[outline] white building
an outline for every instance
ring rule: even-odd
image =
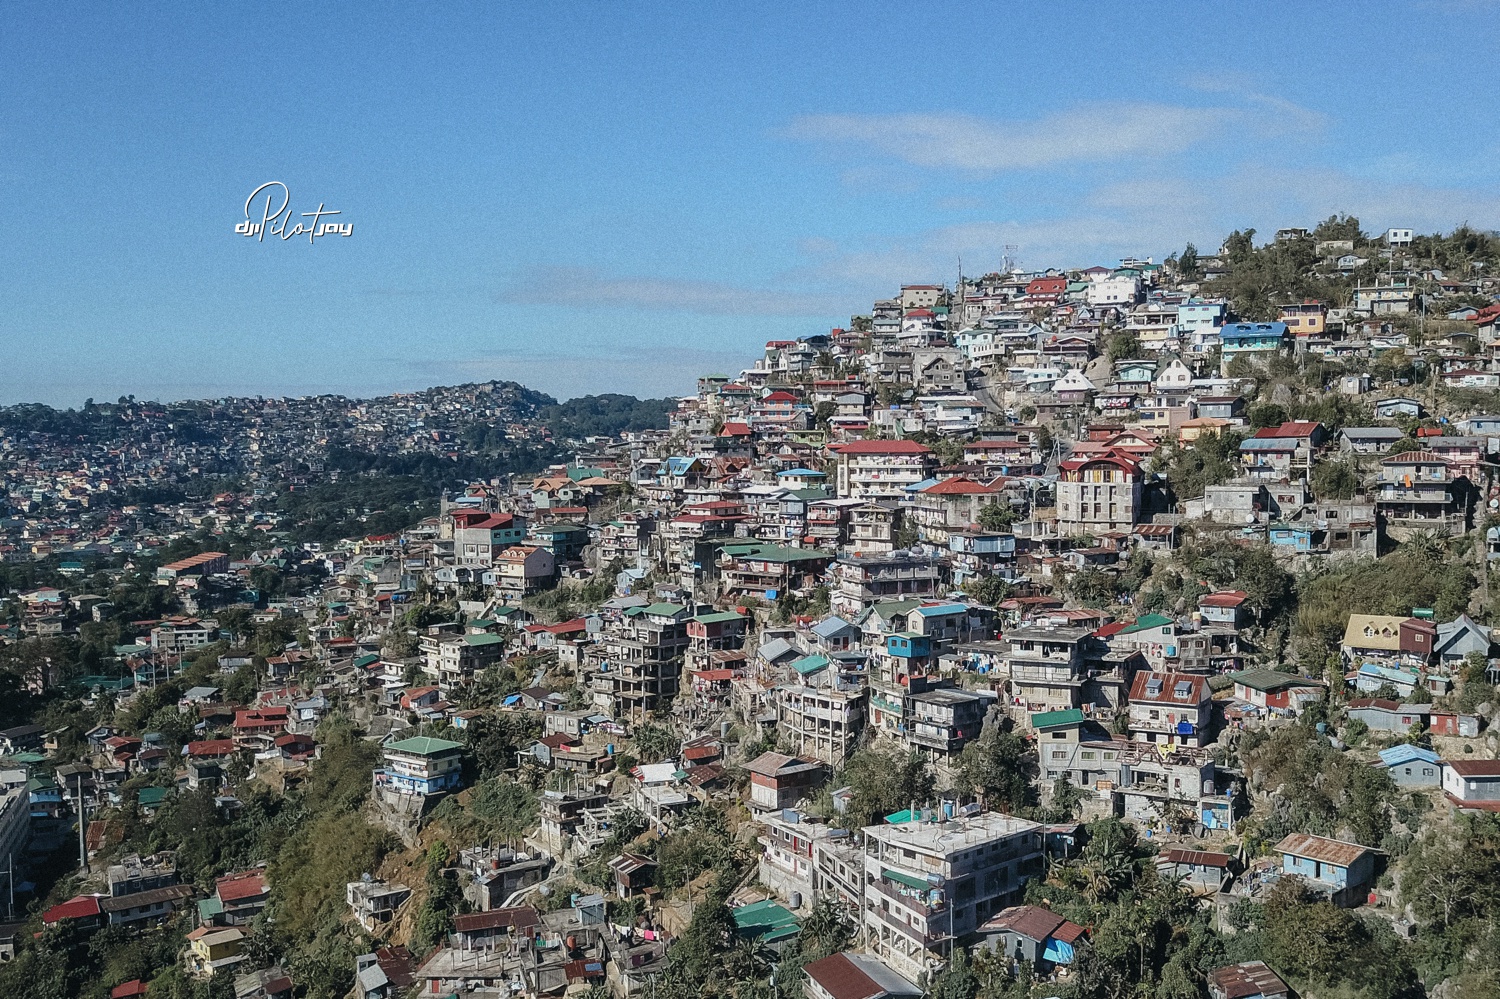
[[[1040,824],[993,812],[969,816],[925,821],[919,820],[865,827],[865,885],[861,921],[869,949],[894,970],[912,980],[937,973],[945,964],[954,940],[970,934],[998,911],[1020,898],[1028,879],[1042,874],[1043,836]]]
[[[842,498],[902,500],[905,496],[907,488],[927,478],[935,464],[934,456],[927,446],[911,440],[880,440],[872,439],[829,445],[837,461],[836,482],[837,495]]]

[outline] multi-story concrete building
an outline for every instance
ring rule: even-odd
[[[880,602],[930,599],[938,594],[942,586],[942,565],[934,559],[925,556],[897,553],[887,555],[840,558],[831,565],[832,584],[830,598],[832,612],[852,621],[866,608]]]
[[[798,753],[835,766],[842,765],[856,745],[864,729],[866,690],[862,685],[848,684],[836,679],[827,686],[786,685],[778,689],[778,721],[783,740],[794,743]]]
[[[467,682],[477,673],[500,661],[506,648],[506,642],[503,636],[485,633],[423,637],[422,647],[427,663],[427,672],[436,679],[440,689],[446,692]]]
[[[437,797],[462,787],[462,745],[452,741],[427,737],[414,737],[386,745],[382,752],[386,762],[385,767],[374,772],[374,788],[385,797],[428,799]]]
[[[1065,461],[1060,464],[1060,473],[1056,485],[1058,534],[1062,536],[1130,530],[1139,518],[1143,489],[1144,477],[1141,467],[1129,456],[1111,452],[1096,456]]]
[[[717,565],[721,594],[726,597],[752,595],[774,600],[782,593],[814,586],[833,557],[833,552],[818,549],[789,547],[773,544],[727,544],[722,548]]]
[[[1412,530],[1435,530],[1442,533],[1457,534],[1467,530],[1470,492],[1468,479],[1455,474],[1453,468],[1442,456],[1426,450],[1392,455],[1382,459],[1376,485],[1376,513],[1384,521],[1388,531],[1398,540]]]
[[[460,566],[488,567],[494,564],[494,558],[502,551],[526,540],[526,521],[509,513],[492,513],[476,510],[456,510],[451,514],[455,561]]]
[[[1011,630],[1006,636],[1010,646],[1002,666],[1010,682],[1012,705],[1029,713],[1078,708],[1110,710],[1123,706],[1132,679],[1145,660],[1138,652],[1107,652],[1087,628],[1027,626]]]
[[[1205,676],[1144,671],[1136,674],[1130,691],[1129,726],[1131,739],[1141,742],[1201,747],[1208,743],[1212,717],[1211,694]]]
[[[528,545],[512,545],[494,556],[495,584],[500,594],[510,600],[517,601],[550,585],[556,578],[556,561],[552,552],[542,546]]]
[[[677,696],[685,653],[691,642],[687,623],[693,618],[693,609],[683,605],[662,602],[628,609],[623,618],[604,637],[605,658],[591,678],[596,704],[620,717],[642,720]]]
[[[927,820],[913,816],[909,821],[868,827],[862,831],[865,845],[862,926],[869,947],[896,971],[912,979],[937,973],[946,963],[954,944],[968,937],[991,916],[1020,898],[1028,878],[1041,875],[1043,851],[1042,826],[1030,821],[993,813]]]
[[[796,908],[812,904],[818,896],[815,847],[826,839],[847,847],[854,839],[849,831],[811,820],[791,808],[780,812],[767,813],[760,818],[762,830],[757,839],[763,848],[758,867],[758,877],[761,882],[776,891]]]
[[[992,692],[977,692],[948,687],[939,687],[908,695],[905,742],[940,765],[951,765],[965,746],[980,736],[988,708],[996,700]]]
[[[907,440],[885,440],[869,439],[830,445],[828,449],[836,460],[836,487],[838,496],[867,500],[885,499],[898,502],[904,498],[906,489],[928,478],[935,465],[935,458],[930,448],[918,442]]]

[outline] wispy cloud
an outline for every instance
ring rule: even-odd
[[[741,286],[721,282],[644,276],[614,275],[584,267],[538,267],[525,270],[496,298],[518,304],[730,315],[822,316],[847,311],[847,305],[834,295]]]
[[[825,114],[797,117],[782,134],[794,140],[862,146],[918,166],[984,173],[1042,168],[1067,163],[1103,162],[1137,157],[1164,158],[1229,132],[1267,135],[1318,128],[1322,116],[1280,99],[1251,93],[1242,105],[1200,107],[1159,103],[1110,102],[1088,105],[1033,119],[995,120],[964,114]]]

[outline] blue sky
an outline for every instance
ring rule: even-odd
[[[562,397],[599,391],[683,394],[697,372],[743,367],[766,339],[822,332],[907,282],[939,281],[996,267],[1008,244],[1025,267],[1076,266],[1216,244],[1231,228],[1309,225],[1338,210],[1358,214],[1366,228],[1500,226],[1500,76],[1489,69],[1500,4],[1473,1],[1418,4],[703,4],[544,3],[311,6],[8,4],[0,17],[0,400],[76,405],[89,398],[380,392],[509,377]],[[272,179],[287,184],[296,214],[324,204],[353,226],[351,237],[259,242],[234,234],[250,191]]]

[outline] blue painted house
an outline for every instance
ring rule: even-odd
[[[1270,525],[1267,529],[1267,534],[1270,544],[1277,547],[1298,552],[1309,552],[1313,550],[1315,529],[1309,525],[1279,523]]]
[[[887,636],[886,642],[888,654],[894,657],[906,659],[923,659],[931,656],[931,641],[928,636],[912,632],[903,632]]]
[[[1281,321],[1261,323],[1226,323],[1220,328],[1221,354],[1225,364],[1235,356],[1275,353],[1282,349],[1287,340],[1287,325]]]
[[[387,744],[382,751],[387,766],[374,772],[375,789],[385,795],[426,797],[460,789],[463,785],[462,778],[463,746],[457,742],[429,737],[414,737]]]
[[[1439,785],[1441,778],[1437,754],[1431,750],[1408,744],[1382,749],[1379,754],[1379,761],[1373,765],[1388,772],[1399,787],[1434,787]]]
[[[1358,844],[1307,834],[1290,834],[1277,844],[1275,852],[1281,855],[1281,874],[1299,876],[1314,890],[1327,895],[1334,904],[1343,907],[1353,907],[1363,904],[1376,879],[1375,866],[1376,850]]]

